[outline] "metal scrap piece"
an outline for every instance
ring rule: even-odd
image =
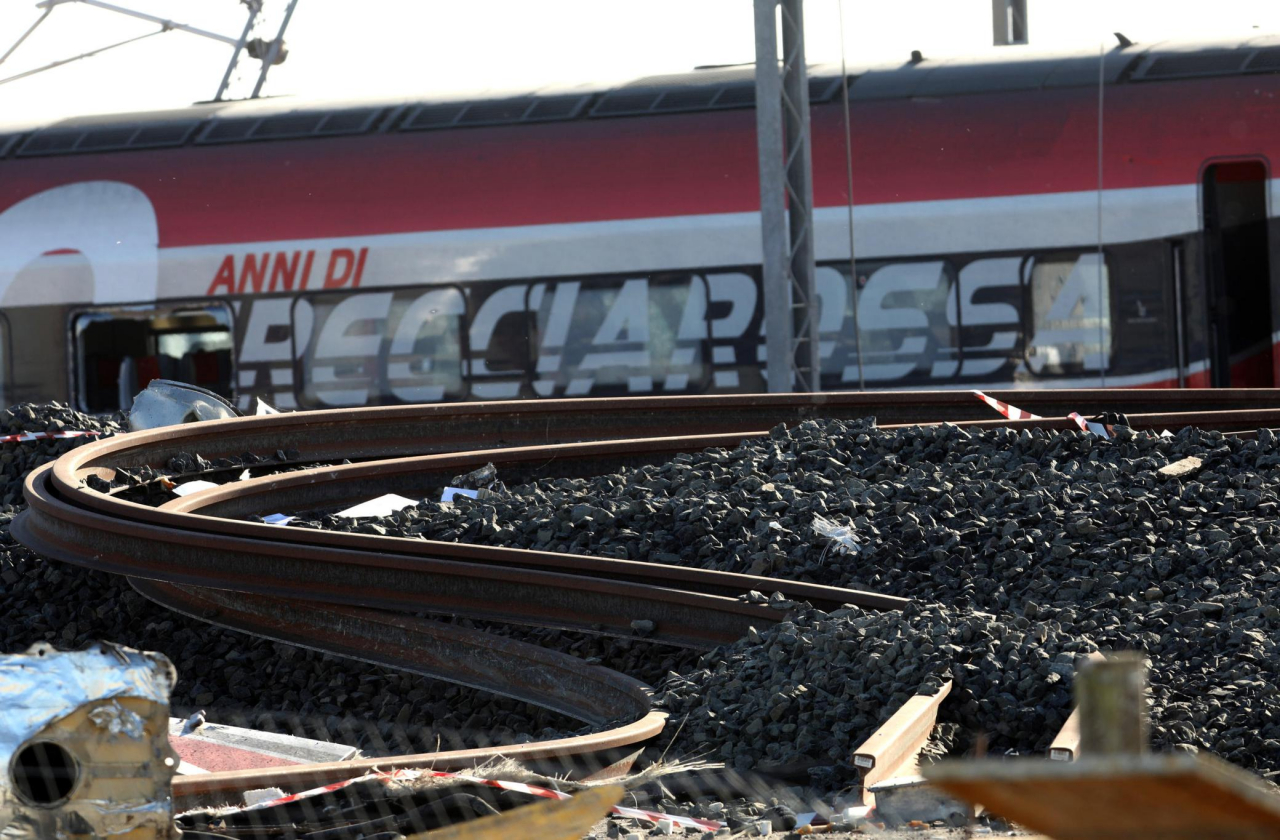
[[[0,764],[8,769],[0,776],[0,837],[10,839],[86,836],[147,840],[174,837],[170,785],[177,758],[168,743],[168,698],[176,677],[174,667],[164,656],[103,643],[79,652],[60,652],[46,644],[34,644],[26,653],[0,656]]]
[[[184,383],[161,379],[154,379],[134,398],[129,415],[129,425],[132,432],[192,422],[240,417],[242,413],[223,397],[206,389]]]

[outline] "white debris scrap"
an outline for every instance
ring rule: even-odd
[[[838,554],[845,555],[857,554],[862,550],[862,546],[851,524],[847,525],[840,525],[819,515],[815,515],[812,524],[814,532],[819,536],[832,540],[824,551],[820,561],[825,558],[828,551],[833,551]]]
[[[185,496],[199,491],[219,487],[216,483],[204,480],[193,480],[180,485],[175,486],[171,491],[178,496]]]
[[[417,500],[411,499],[395,494],[387,494],[359,504],[335,514],[340,517],[350,518],[387,516],[392,513],[417,504]]]

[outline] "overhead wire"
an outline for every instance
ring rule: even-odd
[[[17,40],[0,58],[0,64],[7,60],[13,53],[49,16],[55,7],[51,6],[44,9],[43,13]]]
[[[1103,245],[1103,198],[1104,176],[1103,156],[1104,146],[1104,96],[1105,64],[1105,43],[1100,43],[1099,50],[1098,81],[1097,154],[1097,274],[1096,280],[1098,335],[1099,345],[1099,371],[1100,387],[1106,387],[1106,368],[1109,355],[1105,340],[1106,320],[1109,320],[1110,308],[1104,296],[1105,292],[1103,279],[1106,268]]]
[[[844,0],[837,0],[838,22],[840,33],[841,67],[841,85],[845,140],[847,185],[848,225],[850,276],[853,306],[853,316],[857,361],[859,389],[865,390],[863,350],[858,310],[859,306],[859,290],[855,251],[852,148],[850,102],[849,98],[844,31]]]
[[[95,56],[113,49],[143,40],[172,30],[166,28],[161,29],[102,47],[70,58],[58,60],[46,65],[0,79],[0,85],[35,75],[78,60]]]

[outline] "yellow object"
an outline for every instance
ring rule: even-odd
[[[494,816],[486,817],[410,836],[407,840],[510,840],[514,838],[538,838],[542,840],[577,840],[585,834],[621,800],[625,789],[619,785],[609,785],[584,791],[564,800],[549,800],[519,807]]]

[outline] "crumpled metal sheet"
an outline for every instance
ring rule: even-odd
[[[87,702],[123,697],[133,697],[167,705],[177,674],[166,657],[99,642],[95,647],[80,652],[59,652],[45,644],[35,644],[23,655],[0,655],[0,756],[12,756],[26,740],[48,724]],[[9,780],[3,778],[0,782],[0,797]]]
[[[90,835],[94,837],[110,837],[124,835],[152,825],[158,829],[156,836],[171,837],[167,827],[172,821],[171,805],[167,802],[111,802],[104,800],[81,800],[76,803],[77,812],[83,816]],[[60,830],[50,834],[50,822],[44,814],[18,813],[6,822],[0,817],[0,840],[49,840],[53,837],[62,840],[68,836]]]
[[[155,379],[135,397],[129,413],[129,426],[132,431],[136,431],[186,423],[230,418],[240,416],[240,412],[223,397],[206,389],[184,383],[161,379]]]
[[[89,704],[102,703],[86,712],[89,724],[109,740],[127,739],[136,742],[146,738],[143,718],[118,702],[122,698],[134,698],[166,707],[177,675],[173,665],[163,656],[105,643],[77,652],[60,652],[46,644],[34,644],[25,654],[0,655],[0,768],[9,768],[15,755],[32,739],[51,725]],[[170,798],[155,799],[124,799],[117,801],[86,798],[67,802],[65,818],[73,822],[83,819],[96,836],[114,836],[136,831],[142,826],[154,826],[158,836],[166,836],[172,820]],[[0,772],[0,840],[22,840],[48,837],[53,815],[48,808],[34,808],[24,803],[15,789],[11,771]]]
[[[135,713],[123,707],[117,702],[113,702],[99,707],[89,713],[88,717],[97,726],[114,735],[123,734],[127,737],[135,739],[143,738],[145,724],[141,717]]]

